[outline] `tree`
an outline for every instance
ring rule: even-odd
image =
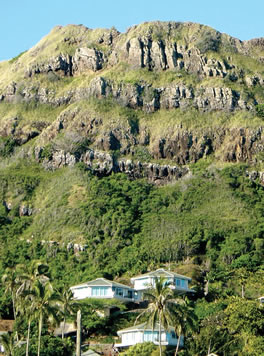
[[[20,264],[16,266],[17,274],[17,281],[19,285],[17,292],[17,296],[19,304],[19,312],[27,318],[28,322],[27,338],[26,351],[26,356],[28,356],[29,352],[30,331],[32,319],[33,319],[34,295],[32,291],[34,284],[38,281],[43,284],[47,282],[50,279],[44,274],[49,267],[38,260],[32,260],[29,266],[23,265],[25,264]]]
[[[162,355],[161,340],[161,327],[163,326],[166,331],[168,329],[169,325],[172,321],[173,311],[175,296],[171,288],[169,287],[170,283],[167,283],[165,279],[156,277],[154,281],[154,286],[151,286],[144,294],[144,298],[149,301],[148,307],[140,313],[136,320],[144,316],[148,316],[148,321],[154,330],[154,328],[156,323],[158,322],[159,328],[159,344],[160,356]]]
[[[58,316],[59,310],[58,306],[60,301],[58,297],[55,293],[52,286],[49,282],[44,284],[43,285],[38,279],[33,286],[31,293],[32,303],[32,312],[34,318],[38,319],[38,350],[37,355],[40,356],[40,352],[41,336],[43,324],[44,321],[49,319],[58,322]]]
[[[33,300],[34,302],[33,294],[29,291],[25,291],[19,295],[18,298],[18,310],[21,315],[27,319],[28,326],[27,330],[26,347],[26,356],[30,355],[29,354],[30,331],[31,327],[31,323],[33,319]]]
[[[2,282],[5,288],[5,292],[6,294],[10,293],[11,294],[12,302],[13,309],[14,319],[16,319],[16,300],[17,282],[17,275],[15,267],[7,267],[5,271],[5,273],[2,277]]]
[[[128,350],[122,353],[122,356],[137,356],[139,355],[144,356],[148,356],[152,354],[152,352],[156,350],[156,346],[151,342],[146,342],[142,343],[136,344],[130,347],[129,348]]]
[[[46,274],[48,267],[47,265],[38,260],[32,260],[29,266],[22,264],[17,265],[18,279],[20,283],[20,286],[17,293],[21,293],[26,290],[32,290],[34,283],[38,280],[43,284],[49,280],[49,278]]]
[[[4,352],[6,356],[14,356],[14,350],[16,346],[13,334],[10,332],[7,333],[0,336],[0,342],[3,346],[4,348]]]
[[[64,335],[65,325],[67,317],[68,317],[76,313],[79,306],[79,303],[74,300],[72,291],[67,287],[62,291],[62,292],[59,297],[62,315],[63,315],[62,335],[62,340],[64,337]]]
[[[178,298],[177,302],[175,303],[173,308],[171,312],[173,316],[173,319],[175,328],[175,332],[178,338],[177,343],[175,354],[175,356],[177,356],[180,344],[180,341],[181,335],[186,336],[189,330],[195,331],[197,323],[197,318],[194,313],[193,309],[186,298],[182,299]]]

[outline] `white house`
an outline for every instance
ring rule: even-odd
[[[137,292],[132,288],[123,284],[108,280],[104,278],[97,278],[97,279],[78,285],[74,286],[70,288],[72,292],[75,299],[95,298],[104,299],[113,299],[115,298],[125,302],[133,301],[131,302],[137,301],[138,297]]]
[[[123,348],[128,347],[134,345],[138,343],[148,342],[152,342],[157,345],[159,344],[159,324],[157,323],[153,329],[150,325],[149,327],[146,323],[142,323],[142,324],[131,327],[121,330],[120,329],[117,333],[121,339],[121,343],[115,344],[115,347],[119,348]],[[173,328],[171,326],[167,331],[161,326],[161,344],[164,345],[177,346],[177,338]],[[180,346],[183,346],[183,336],[180,339]]]
[[[180,293],[195,292],[189,288],[189,283],[191,282],[191,278],[178,274],[174,272],[164,270],[164,269],[160,268],[155,271],[151,272],[135,277],[131,278],[131,281],[134,287],[134,289],[138,291],[138,295],[139,299],[142,299],[142,296],[145,290],[149,288],[150,286],[154,286],[155,282],[155,278],[164,278],[166,282],[170,283],[170,288],[174,289]]]
[[[262,296],[258,298],[259,302],[262,304],[264,304],[264,296]]]

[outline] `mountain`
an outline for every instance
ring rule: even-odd
[[[193,338],[186,338],[186,355],[206,354],[211,350],[220,354],[259,355],[263,353],[263,311],[254,299],[263,295],[264,221],[264,139],[263,135],[264,103],[264,38],[241,41],[201,24],[170,22],[150,22],[131,27],[123,34],[114,29],[89,29],[82,25],[57,26],[34,47],[12,59],[0,63],[0,275],[4,275],[6,268],[30,264],[32,260],[40,260],[48,265],[49,277],[56,289],[82,283],[100,276],[127,283],[130,277],[160,266],[191,277],[197,293],[193,297],[200,328]],[[118,327],[128,326],[132,319],[128,313],[119,320],[97,320],[94,315],[86,320],[89,330],[114,336]],[[0,316],[13,318],[11,301],[4,293],[5,287],[3,283],[0,287]]]
[[[153,160],[169,160],[172,165],[187,165],[213,153],[217,159],[227,162],[255,162],[263,144],[262,135],[262,117],[258,118],[256,114],[263,102],[263,82],[264,39],[259,39],[243,42],[205,26],[193,23],[153,22],[132,27],[125,33],[120,33],[113,28],[109,30],[100,29],[92,30],[81,25],[57,26],[34,47],[9,61],[0,64],[0,92],[1,108],[0,135],[14,140],[14,145],[34,148],[36,159],[40,161],[47,145],[53,146],[49,159],[43,164],[49,169],[82,161],[96,169],[98,158],[103,161],[100,171],[127,171],[131,157],[141,158],[143,163]],[[113,163],[109,151],[118,151],[120,159]],[[83,150],[76,156],[76,146],[81,145]],[[153,177],[148,168],[144,167],[145,175]],[[68,140],[73,144],[68,147]]]
[[[39,244],[66,248],[77,251],[86,250],[88,266],[84,275],[70,275],[75,282],[103,271],[113,276],[129,271],[142,272],[150,261],[154,264],[185,261],[191,258],[214,265],[220,261],[231,262],[257,252],[257,244],[262,243],[262,185],[264,181],[263,165],[264,67],[264,39],[241,41],[203,25],[192,23],[164,22],[150,22],[131,27],[124,33],[120,33],[114,28],[93,30],[81,25],[57,26],[34,47],[10,60],[0,63],[0,151],[1,209],[0,214],[2,243],[16,239],[18,244]],[[136,255],[142,264],[135,264]],[[233,254],[234,244],[238,252]]]

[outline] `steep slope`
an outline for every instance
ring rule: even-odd
[[[218,185],[219,172],[226,164],[243,162],[248,164],[247,175],[263,184],[263,119],[262,115],[263,89],[263,39],[242,42],[205,26],[191,23],[153,22],[132,27],[125,33],[120,33],[113,28],[92,30],[80,25],[57,26],[34,47],[14,59],[0,64],[0,160],[2,189],[1,196],[5,208],[4,215],[9,223],[17,216],[26,221],[18,229],[18,235],[26,240],[38,239],[85,243],[90,239],[101,239],[109,229],[121,239],[122,249],[125,239],[129,245],[134,235],[147,228],[137,221],[142,208],[138,205],[130,223],[139,227],[130,231],[128,238],[122,229],[118,232],[105,221],[100,223],[104,228],[102,233],[97,223],[93,236],[88,234],[92,224],[82,209],[83,200],[89,199],[90,189],[86,178],[79,171],[86,170],[99,178],[109,176],[113,173],[125,173],[129,179],[145,178],[158,185],[179,180],[195,182],[195,168],[192,164],[200,161],[218,177],[213,185],[223,199],[223,211],[228,211],[232,200],[222,192]],[[197,210],[207,209],[208,201],[203,207],[200,201]],[[178,234],[172,228],[169,238]],[[241,221],[252,215],[248,211]],[[219,216],[215,224],[223,224]],[[212,191],[209,201],[215,201]],[[237,203],[238,214],[242,207]],[[166,226],[171,224],[165,217]],[[179,229],[183,235],[188,233]],[[153,229],[159,232],[158,226]]]
[[[262,129],[261,106],[264,101],[263,90],[263,64],[264,52],[262,39],[243,42],[205,26],[193,23],[153,22],[132,27],[125,33],[120,33],[113,28],[109,30],[100,29],[92,30],[81,25],[57,26],[32,49],[9,61],[0,64],[0,133],[4,140],[2,146],[13,140],[13,145],[20,146],[28,142],[26,150],[33,148],[37,161],[44,157],[42,151],[49,152],[44,164],[46,168],[55,168],[81,160],[92,167],[99,166],[99,170],[104,172],[136,170],[134,176],[152,176],[153,167],[134,167],[140,157],[141,164],[166,159],[166,164],[159,162],[162,167],[157,167],[157,177],[173,172],[177,164],[184,165],[211,154],[224,161],[237,162],[256,162],[263,146]],[[82,150],[66,150],[68,140],[74,140],[74,136]],[[119,153],[113,158],[112,150]]]

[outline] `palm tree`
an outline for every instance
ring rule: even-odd
[[[31,327],[31,323],[33,319],[33,307],[34,295],[30,292],[32,291],[24,291],[18,295],[18,309],[19,313],[27,319],[28,323],[27,335],[26,342],[26,356],[30,355],[29,354],[30,331]]]
[[[58,317],[59,307],[58,309],[59,302],[59,298],[55,293],[52,286],[49,282],[45,284],[43,284],[37,279],[33,286],[32,290],[30,294],[32,299],[32,316],[38,320],[38,350],[37,355],[40,356],[40,349],[41,337],[43,322],[46,320],[54,320],[58,323]]]
[[[156,277],[154,281],[154,286],[150,286],[150,287],[144,294],[144,298],[149,301],[148,307],[144,310],[141,313],[136,319],[136,321],[143,316],[148,316],[148,322],[146,323],[151,325],[154,330],[155,325],[158,321],[159,327],[159,344],[160,356],[162,355],[161,338],[161,327],[163,326],[164,329],[167,330],[172,321],[173,309],[174,302],[175,298],[173,291],[170,287],[170,283],[166,283],[166,279]]]
[[[32,290],[32,288],[36,280],[40,280],[43,284],[50,280],[49,279],[49,278],[45,273],[48,267],[47,265],[38,260],[32,260],[29,266],[28,266],[21,264],[17,265],[18,277],[20,284],[20,286],[17,293],[21,293],[26,290]]]
[[[32,294],[32,290],[35,282],[38,280],[42,283],[48,282],[49,278],[44,275],[44,271],[49,267],[38,260],[33,260],[28,267],[23,264],[19,264],[16,266],[18,287],[17,290],[17,298],[19,306],[19,312],[23,315],[27,317],[28,323],[27,337],[26,352],[26,356],[28,356],[29,352],[30,331],[32,319],[33,319],[32,315],[33,309],[34,294]]]
[[[177,336],[177,344],[175,354],[175,356],[177,356],[180,344],[180,341],[181,335],[186,336],[188,332],[188,331],[197,329],[196,328],[197,323],[197,318],[194,313],[192,308],[188,302],[187,298],[177,298],[177,300],[175,300],[174,306],[172,312],[172,316],[173,324],[175,328],[175,332]]]
[[[16,321],[16,293],[18,285],[17,282],[17,277],[16,268],[14,267],[7,267],[5,271],[5,273],[2,277],[2,283],[5,287],[5,292],[6,294],[10,293],[11,294],[13,310],[14,318]]]
[[[80,305],[80,303],[76,302],[73,298],[73,294],[71,290],[69,288],[65,287],[65,288],[62,292],[59,297],[62,315],[63,315],[62,335],[62,339],[64,338],[64,334],[65,328],[66,318],[75,314],[76,314],[78,309]]]
[[[7,333],[0,336],[0,342],[3,346],[4,348],[4,354],[7,356],[14,356],[14,350],[16,346],[13,334],[10,332]]]

